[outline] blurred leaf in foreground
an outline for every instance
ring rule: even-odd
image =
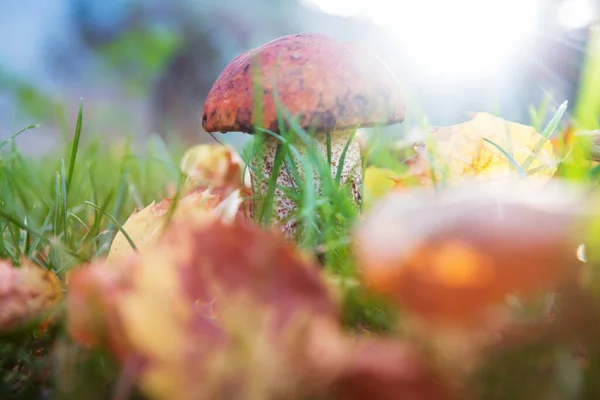
[[[174,221],[163,238],[140,254],[116,260],[112,263],[98,262],[75,273],[72,279],[74,290],[69,297],[69,330],[73,337],[81,337],[81,331],[92,326],[90,320],[104,327],[87,333],[109,332],[108,340],[103,343],[114,349],[124,344],[119,358],[124,362],[132,353],[144,360],[144,367],[139,377],[140,388],[154,399],[223,398],[272,398],[299,390],[309,369],[303,367],[302,350],[310,321],[322,319],[333,321],[337,315],[337,307],[331,298],[317,265],[298,252],[275,232],[264,230],[241,218],[227,224],[220,220],[199,224],[182,219]],[[97,343],[102,343],[102,338],[95,338]]]
[[[62,297],[62,288],[59,281],[52,271],[45,270],[27,260],[23,260],[21,267],[15,267],[9,260],[0,260],[0,331],[9,331],[25,325],[37,319],[48,315],[60,301]]]
[[[218,144],[201,144],[188,149],[182,158],[180,165],[182,171],[187,177],[184,188],[185,192],[200,187],[228,187],[234,189],[243,187],[242,175],[243,161],[234,148]]]
[[[312,258],[298,250],[276,231],[264,229],[241,217],[228,224],[219,219],[204,223],[182,220],[174,221],[163,238],[143,252],[109,262],[100,260],[73,273],[72,288],[67,302],[68,330],[72,338],[87,346],[108,348],[125,370],[130,370],[131,363],[138,365],[135,380],[142,391],[151,399],[279,399],[331,394],[335,398],[351,400],[360,398],[391,399],[406,395],[412,398],[444,400],[455,398],[448,384],[415,349],[394,340],[355,336],[344,333],[339,322],[339,308],[317,264]]]
[[[393,298],[410,311],[427,319],[456,321],[482,317],[492,306],[500,304],[510,294],[528,295],[552,288],[575,271],[580,262],[576,256],[576,250],[582,239],[583,232],[573,237],[577,214],[585,213],[584,192],[563,182],[554,181],[543,188],[533,187],[522,181],[511,181],[484,189],[477,185],[445,190],[440,197],[431,191],[393,194],[384,199],[367,215],[366,219],[358,228],[355,239],[358,260],[364,282],[377,291]]]
[[[387,400],[398,399],[441,400],[459,400],[457,389],[453,387],[448,378],[442,375],[431,366],[427,359],[414,348],[410,343],[388,338],[362,337],[347,337],[338,339],[338,346],[341,356],[330,388],[331,398],[342,400],[359,400],[366,399]],[[324,351],[319,354],[318,365],[322,366],[328,359],[328,352]],[[327,343],[321,336],[321,348],[325,347]],[[322,371],[323,375],[329,375],[326,371]]]
[[[364,176],[363,180],[364,184],[364,197],[365,209],[368,210],[374,201],[384,196],[392,190],[396,184],[396,179],[398,174],[391,170],[385,168],[381,168],[371,165],[366,168],[364,172]]]

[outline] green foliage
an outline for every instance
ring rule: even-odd
[[[23,256],[32,258],[44,267],[62,271],[80,262],[105,254],[119,224],[136,208],[143,208],[152,201],[166,196],[167,184],[179,178],[178,164],[160,139],[153,137],[144,153],[136,154],[128,143],[108,149],[102,147],[99,140],[94,140],[84,148],[79,145],[82,132],[82,108],[80,108],[74,136],[65,150],[65,156],[48,155],[37,159],[25,159],[12,139],[0,145],[0,228],[4,234],[0,238],[0,257],[7,257],[16,262]],[[48,260],[38,258],[49,245]]]
[[[586,57],[580,82],[579,94],[574,112],[575,123],[578,129],[590,130],[600,128],[600,23],[598,23],[590,29],[588,49],[586,53]]]

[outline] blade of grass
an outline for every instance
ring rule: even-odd
[[[0,149],[2,149],[7,143],[11,142],[23,133],[29,130],[35,129],[39,127],[40,125],[38,124],[34,124],[36,125],[31,125],[24,128],[23,128],[15,133],[10,137],[1,142],[0,143]]]
[[[65,244],[69,244],[68,214],[69,214],[67,201],[68,201],[67,189],[68,184],[65,178],[65,167],[64,158],[61,161],[61,174],[60,172],[61,180],[61,197],[62,201],[61,204],[62,208],[61,213],[62,218],[63,238]]]
[[[80,101],[78,112],[74,137],[72,145],[70,158],[67,178],[66,183],[65,194],[70,190],[71,183],[73,178],[73,174],[75,169],[75,164],[78,151],[81,133],[83,112],[83,108],[82,99]]]
[[[513,157],[500,146],[491,140],[487,138],[482,139],[488,143],[492,145],[502,153],[508,160],[512,166],[516,169],[520,176],[525,178],[527,176],[523,170],[523,168],[515,161]]]
[[[568,105],[568,101],[564,101],[559,107],[557,111],[549,123],[544,130],[540,138],[534,147],[533,152],[524,162],[521,166],[522,170],[527,170],[535,159],[537,155],[543,146],[550,138],[556,129],[566,110]]]
[[[133,250],[137,252],[137,248],[135,244],[131,238],[128,234],[123,228],[122,226],[117,219],[108,213],[104,212],[103,215],[113,223],[117,228],[124,236],[132,248]],[[85,205],[86,204],[94,208],[99,212],[103,212],[102,208],[88,201],[85,201]]]
[[[106,211],[114,193],[112,190],[111,190],[106,197],[100,209],[94,211],[95,215],[94,222],[88,234],[94,237],[100,232],[101,222],[102,224],[102,218],[106,215]],[[96,204],[96,202],[93,203]]]
[[[119,184],[117,190],[117,194],[113,209],[110,215],[120,216],[125,205],[127,196],[128,188],[128,181],[130,172],[129,167],[125,159],[122,165]],[[112,220],[107,229],[112,230],[114,224]]]
[[[273,209],[275,188],[279,170],[285,158],[285,149],[282,144],[278,144],[276,150],[271,175],[269,178],[266,195],[261,207],[259,219],[264,226],[267,226],[271,221]]]
[[[58,230],[59,228],[59,219],[60,215],[59,210],[60,210],[59,206],[60,202],[60,174],[56,172],[55,185],[55,200],[53,208],[54,213],[53,234],[57,238],[59,234]]]
[[[348,139],[340,156],[340,158],[338,162],[338,166],[335,181],[338,186],[340,183],[341,177],[343,170],[346,154],[356,134],[357,130],[358,129],[354,129],[352,133]]]
[[[181,172],[178,182],[175,195],[173,197],[168,211],[165,218],[165,222],[162,227],[161,234],[163,234],[169,226],[175,211],[183,192],[183,184],[185,181],[185,175]]]
[[[33,253],[38,247],[42,241],[42,236],[38,236],[36,237],[35,237],[33,242],[27,255],[28,258],[31,258],[33,255]],[[52,214],[50,211],[46,216],[42,225],[40,229],[40,235],[43,235],[47,230],[49,225],[52,218]]]
[[[20,229],[29,231],[30,235],[39,238],[43,243],[51,245],[53,244],[50,240],[46,238],[44,234],[36,231],[24,225],[19,221],[12,216],[0,210],[0,216],[13,224]],[[70,249],[66,248],[59,242],[54,245],[64,249],[67,253],[81,262],[86,262],[90,260],[88,258],[80,255]]]

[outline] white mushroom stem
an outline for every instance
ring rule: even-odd
[[[260,154],[253,158],[251,173],[253,192],[255,196],[260,197],[260,201],[254,203],[252,212],[259,212],[263,199],[267,196],[269,179],[272,174],[277,148],[281,141],[271,136],[267,136],[263,143],[262,156],[259,160]],[[340,185],[350,184],[353,201],[360,206],[361,202],[361,189],[363,177],[359,143],[355,138],[350,144],[346,153],[340,181]],[[280,227],[285,236],[289,239],[295,238],[297,222],[294,213],[298,207],[294,200],[288,197],[281,189],[275,188],[273,203],[272,221]],[[331,165],[330,169],[332,176],[336,176],[340,159],[346,145],[354,130],[337,131],[331,134]],[[291,173],[283,163],[279,170],[276,183],[281,186],[288,187],[292,190],[297,186]],[[327,133],[314,133],[313,138],[313,143],[323,159],[327,160]],[[303,158],[307,157],[307,147],[298,139],[293,145]],[[295,159],[299,177],[303,180],[304,172],[300,163]],[[320,183],[318,172],[315,171],[315,183],[318,194],[320,191]]]

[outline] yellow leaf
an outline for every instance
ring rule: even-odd
[[[184,219],[196,222],[210,221],[218,217],[229,222],[234,218],[242,202],[240,191],[235,189],[227,198],[222,201],[220,196],[212,194],[209,190],[202,191],[197,190],[187,194],[178,201],[172,216],[172,220]],[[134,211],[124,224],[123,229],[131,239],[139,250],[150,246],[158,240],[167,220],[172,200],[167,198],[158,203],[152,203],[140,211]],[[124,234],[119,230],[113,241],[107,258],[112,259],[133,253],[133,249]]]
[[[391,170],[373,166],[369,166],[365,169],[363,178],[364,186],[364,199],[365,209],[369,209],[372,203],[376,200],[386,195],[392,190],[396,183],[395,178],[397,178],[398,174]]]
[[[466,179],[486,180],[514,176],[517,172],[506,155],[492,144],[483,139],[490,140],[500,147],[514,159],[518,165],[522,166],[527,159],[533,155],[534,159],[525,172],[528,174],[529,178],[544,183],[553,177],[557,169],[558,161],[551,142],[547,140],[536,155],[533,151],[542,136],[532,127],[508,121],[487,113],[474,113],[472,120],[459,124],[435,129],[432,136],[433,146],[432,151],[437,162],[443,164],[446,169],[446,176],[450,182],[459,182]]]

